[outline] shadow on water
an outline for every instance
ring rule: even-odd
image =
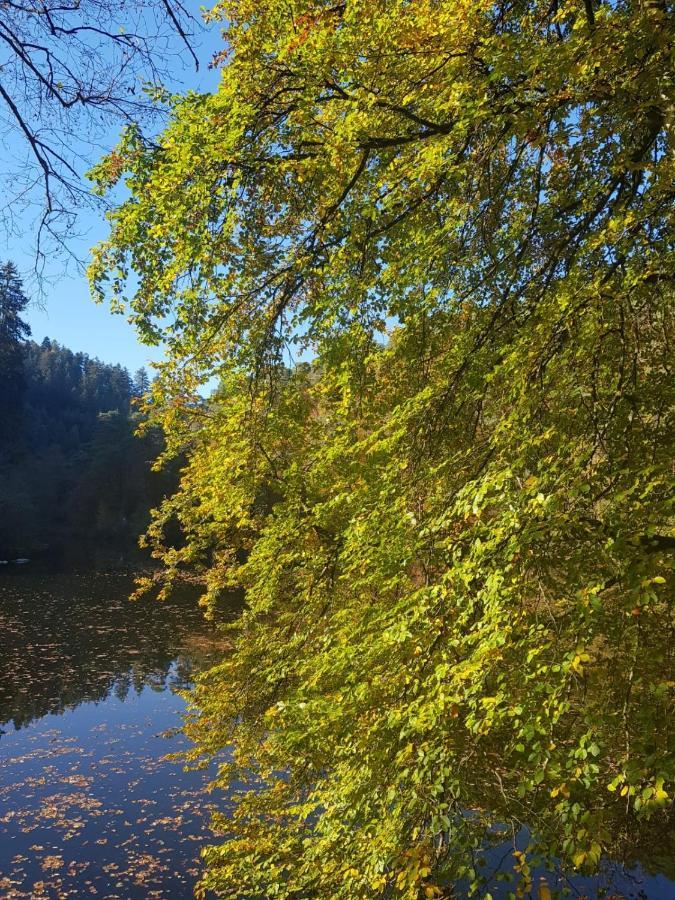
[[[528,848],[530,833],[525,827],[515,834],[506,828],[495,828],[488,843],[475,855],[476,868],[484,880],[485,888],[483,896],[490,896],[494,900],[508,900],[512,898],[539,900],[567,897],[587,900],[675,900],[675,842],[672,835],[655,828],[621,861],[603,858],[597,871],[592,876],[536,864],[535,859],[529,858],[530,868],[526,879],[518,868],[520,859],[516,854]],[[454,896],[466,896],[467,883],[454,886]]]

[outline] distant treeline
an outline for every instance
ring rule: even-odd
[[[121,365],[111,365],[70,350],[46,338],[39,344],[28,339],[30,332],[20,316],[27,302],[14,266],[8,264],[0,268],[0,506],[0,559],[22,558],[126,560],[136,554],[138,538],[148,522],[149,511],[169,489],[172,475],[152,473],[151,463],[161,450],[161,437],[154,431],[141,438],[134,434],[139,420],[133,401],[149,388],[149,377],[143,368],[133,377]]]

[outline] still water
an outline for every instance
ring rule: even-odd
[[[164,757],[185,747],[181,734],[174,733],[186,704],[177,691],[188,686],[196,668],[206,665],[217,651],[218,637],[204,621],[193,597],[184,595],[162,605],[152,601],[128,602],[133,580],[117,576],[54,576],[39,578],[18,572],[0,580],[0,898],[49,898],[97,896],[103,898],[189,898],[198,875],[200,847],[209,840],[208,818],[213,796],[203,793],[210,772],[184,772],[181,764]]]
[[[186,705],[179,691],[189,686],[196,671],[209,665],[224,651],[221,637],[203,619],[194,595],[182,594],[166,603],[127,600],[134,583],[127,577],[108,575],[37,576],[23,571],[0,576],[0,899],[92,897],[121,900],[190,898],[199,873],[199,849],[214,838],[208,827],[209,812],[215,802],[222,809],[224,798],[204,792],[213,770],[185,772],[181,764],[165,757],[186,747],[178,728]],[[553,891],[564,890],[574,897],[649,900],[675,900],[673,841],[666,833],[656,836],[648,861],[642,853],[626,867],[608,861],[594,878],[536,872],[533,897],[542,897],[538,886],[542,876]],[[496,847],[484,848],[482,868],[493,900],[505,899],[514,886],[501,881],[513,861],[513,844],[495,839]],[[463,885],[453,887],[457,898],[467,895]]]

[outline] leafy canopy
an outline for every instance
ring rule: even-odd
[[[673,545],[671,492],[673,247],[672,26],[666,4],[434,0],[351,0],[345,3],[226,0],[211,13],[227,22],[218,93],[174,98],[172,120],[156,142],[133,129],[93,173],[102,192],[124,176],[131,195],[111,216],[111,238],[96,249],[90,273],[96,294],[128,312],[146,341],[166,340],[169,352],[151,404],[173,450],[189,453],[180,491],[159,509],[148,536],[170,579],[191,565],[204,571],[210,603],[234,586],[247,590],[234,653],[201,680],[193,695],[195,756],[234,747],[216,782],[224,788],[250,784],[219,823],[228,840],[208,850],[204,884],[227,896],[306,897],[441,896],[448,881],[464,876],[477,888],[472,852],[495,822],[531,826],[533,851],[556,854],[575,867],[595,867],[602,853],[630,855],[665,829],[674,767],[668,736],[672,619],[667,593]],[[206,405],[196,388],[214,375],[221,387]],[[164,535],[178,518],[186,543],[170,546]],[[516,858],[524,890],[531,870],[528,854]]]

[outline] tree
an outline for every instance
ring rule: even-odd
[[[20,317],[29,302],[24,294],[22,282],[13,263],[8,261],[0,269],[0,372],[2,387],[0,394],[0,421],[2,425],[1,442],[8,438],[10,429],[20,413],[22,396],[25,383],[23,367],[24,353],[24,342],[30,335],[30,328]]]
[[[145,88],[159,89],[169,58],[180,58],[174,44],[177,37],[193,62],[197,64],[190,33],[194,20],[179,0],[145,0],[128,4],[102,0],[63,3],[57,0],[36,3],[4,2],[0,24],[1,77],[0,82],[0,120],[4,133],[5,164],[1,178],[7,199],[3,207],[2,225],[9,234],[17,228],[17,221],[27,204],[37,204],[41,211],[37,226],[38,253],[44,254],[43,238],[50,237],[61,245],[78,206],[91,200],[81,178],[82,160],[100,152],[100,140],[110,126],[148,116],[153,104]]]
[[[135,373],[133,381],[133,392],[135,396],[140,398],[147,394],[151,386],[151,382],[147,371],[144,367],[140,367]]]
[[[0,353],[3,392],[0,403],[0,559],[25,556],[78,560],[133,558],[137,553],[138,540],[148,524],[148,512],[177,482],[175,471],[160,477],[151,472],[152,461],[163,449],[158,429],[148,429],[144,437],[135,435],[142,418],[131,410],[134,393],[130,374],[120,365],[108,365],[46,339],[40,344],[16,338],[26,336],[28,330],[18,318],[14,325],[13,357]],[[3,281],[13,287],[4,291],[4,297],[13,297],[13,309],[21,308],[21,290],[10,265],[0,272],[11,272]],[[7,332],[6,317],[0,317],[0,348],[8,343],[1,336]]]
[[[113,213],[111,238],[97,249],[91,270],[95,293],[128,310],[145,340],[166,339],[170,354],[154,386],[153,409],[172,451],[188,453],[180,491],[160,508],[148,535],[170,581],[188,566],[203,571],[209,601],[236,585],[247,590],[234,653],[198,682],[189,730],[199,756],[234,747],[215,782],[235,794],[231,814],[214,820],[228,840],[208,850],[203,885],[227,896],[437,897],[458,877],[478,891],[476,853],[498,823],[531,829],[529,850],[514,858],[524,892],[537,852],[591,870],[604,854],[630,860],[667,822],[675,764],[666,726],[672,650],[668,596],[673,550],[672,470],[673,146],[672,34],[665,5],[434,0],[329,4],[229,1],[215,9],[230,24],[219,92],[176,99],[168,128],[154,144],[135,128],[92,173],[103,192],[125,173],[132,196]],[[198,400],[197,386],[216,374],[222,385],[208,408]],[[186,544],[167,547],[163,533],[178,517]],[[293,366],[294,352],[312,352],[312,366]]]

